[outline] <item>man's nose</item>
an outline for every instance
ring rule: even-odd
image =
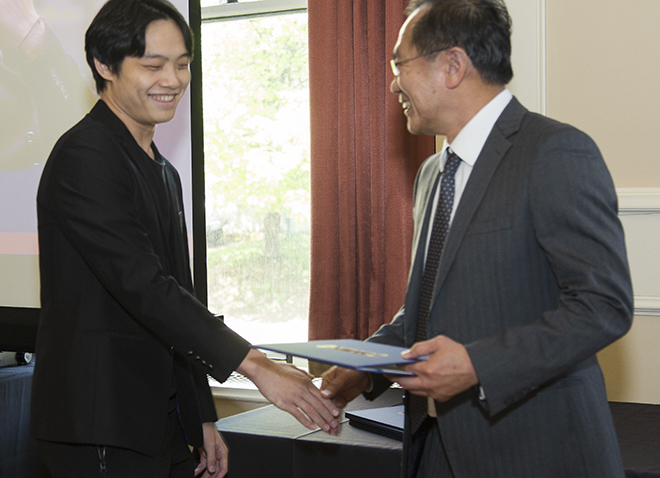
[[[168,87],[173,88],[177,88],[181,83],[178,73],[175,67],[167,67],[163,69],[163,75],[161,79],[161,84]]]
[[[399,86],[396,76],[392,81],[390,85],[390,92],[396,94],[400,94],[401,92],[401,88],[400,90]]]

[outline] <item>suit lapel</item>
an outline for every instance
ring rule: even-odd
[[[460,201],[450,228],[436,279],[433,304],[437,303],[435,299],[447,276],[469,226],[476,212],[480,205],[494,175],[503,158],[512,145],[511,136],[518,132],[523,118],[527,111],[514,97],[505,109],[495,124],[476,162]]]
[[[155,210],[157,211],[158,219],[160,225],[159,232],[163,244],[167,247],[168,243],[165,233],[165,224],[167,224],[167,219],[166,215],[170,208],[159,207],[158,199],[158,192],[154,189],[155,185],[148,180],[149,174],[146,168],[154,166],[148,162],[152,161],[138,144],[122,121],[117,117],[103,101],[99,100],[91,113],[100,121],[114,134],[118,141],[126,151],[126,155],[139,174],[146,185]],[[168,270],[171,274],[172,264],[167,264]]]

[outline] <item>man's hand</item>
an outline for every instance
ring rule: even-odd
[[[408,351],[401,354],[404,359],[415,359],[429,354],[429,360],[403,366],[402,369],[414,373],[416,377],[385,376],[390,380],[398,383],[405,389],[416,395],[430,397],[439,402],[444,402],[456,395],[478,384],[479,381],[468,354],[464,346],[442,335],[427,341],[417,343]]]
[[[228,448],[217,430],[213,422],[208,422],[203,424],[204,447],[199,448],[200,456],[200,463],[194,471],[196,477],[204,470],[203,478],[220,478],[225,476],[228,470]]]
[[[315,424],[328,433],[335,434],[339,431],[339,420],[340,410],[329,400],[324,397],[321,392],[312,382],[309,374],[292,366],[278,364],[270,360],[255,349],[251,349],[247,356],[237,369],[238,372],[250,378],[269,401],[278,407],[294,416],[302,425],[312,430],[316,429]]]
[[[367,373],[334,366],[322,375],[323,379],[321,388],[322,394],[333,402],[338,408],[343,408],[351,401],[367,389],[370,385],[370,380]]]

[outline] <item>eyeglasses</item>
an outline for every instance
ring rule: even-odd
[[[390,60],[390,64],[393,73],[395,77],[398,77],[400,74],[399,66],[402,64],[424,57],[441,52],[449,48],[442,48],[444,49],[437,50],[411,58],[403,60],[395,61],[394,59]]]

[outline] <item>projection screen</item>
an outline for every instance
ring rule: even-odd
[[[84,56],[84,34],[90,22],[105,0],[1,0],[0,5],[0,350],[12,350],[7,324],[28,318],[34,321],[38,315],[39,293],[38,247],[35,196],[40,176],[49,153],[59,136],[81,119],[97,101],[92,76]],[[178,169],[183,182],[188,228],[191,232],[191,138],[190,95],[189,91],[180,104],[174,120],[157,128],[155,141],[161,151]],[[172,0],[179,10],[188,18],[188,0]],[[30,20],[24,21],[26,9]]]

